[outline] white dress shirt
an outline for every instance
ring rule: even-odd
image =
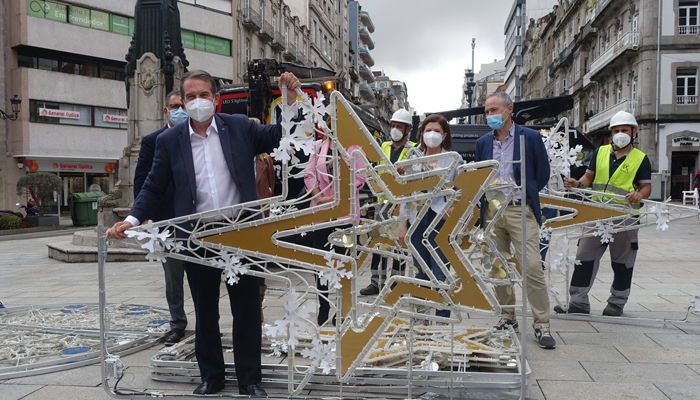
[[[196,191],[195,211],[199,213],[233,205],[240,203],[241,197],[240,192],[227,166],[218,131],[214,117],[206,132],[206,137],[200,136],[193,131],[190,118],[188,125],[195,173]],[[125,220],[135,226],[141,225],[139,220],[130,215]]]

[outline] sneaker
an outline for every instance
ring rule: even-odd
[[[623,312],[623,308],[614,304],[608,303],[608,304],[603,311],[602,315],[607,316],[621,316]]]
[[[184,330],[177,328],[173,328],[173,329],[163,336],[164,342],[166,346],[170,346],[175,344],[181,341],[181,340],[184,336]]]
[[[515,332],[519,332],[519,328],[517,320],[514,319],[512,320],[502,317],[501,317],[497,324],[493,327],[497,330],[506,330],[508,325],[512,327],[512,328]]]
[[[550,328],[545,326],[541,326],[537,328],[536,327],[534,332],[535,340],[541,348],[546,349],[554,349],[556,346],[556,341],[552,336],[550,332]]]
[[[368,296],[369,295],[375,295],[379,294],[379,288],[370,284],[366,287],[360,290],[360,295]]]
[[[570,303],[569,303],[568,307],[565,309],[559,305],[556,305],[553,309],[556,313],[561,314],[590,314],[590,311],[587,311],[580,308]]]

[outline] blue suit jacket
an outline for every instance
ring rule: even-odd
[[[532,129],[515,125],[514,140],[515,138],[513,160],[516,161],[520,160],[520,137],[522,134],[525,138],[526,172],[526,198],[531,201],[531,206],[538,224],[542,224],[541,217],[541,211],[539,199],[539,192],[545,187],[549,180],[550,176],[550,170],[549,159],[543,142],[538,132]],[[493,130],[476,141],[476,161],[481,161],[493,159]],[[513,164],[516,185],[521,185],[520,174],[521,176],[521,164]],[[482,198],[481,205],[481,209],[485,211],[486,203],[486,199]],[[484,213],[481,213],[482,223]]]
[[[135,171],[133,192],[135,200],[137,198],[150,171],[153,164],[157,137],[163,132],[168,129],[168,125],[146,136],[142,140],[138,160]],[[154,209],[149,219],[157,222],[175,217],[173,202],[174,194],[174,185],[171,183],[168,187],[158,206]]]
[[[168,187],[172,182],[174,192],[173,203],[175,218],[196,213],[196,187],[195,174],[188,123],[184,122],[161,133],[156,140],[155,154],[152,167],[129,214],[141,221],[148,219],[166,194]],[[261,125],[249,120],[246,116],[237,115],[215,114],[215,119],[226,163],[241,196],[241,203],[258,199],[255,182],[254,157],[262,153],[270,153],[279,145],[282,130],[280,124],[272,125]]]

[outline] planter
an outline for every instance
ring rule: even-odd
[[[34,224],[39,227],[43,227],[58,226],[60,223],[58,215],[47,215],[43,216],[28,216],[24,219],[29,223]]]

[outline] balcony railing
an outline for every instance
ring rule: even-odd
[[[366,47],[363,47],[359,49],[360,56],[365,63],[370,67],[374,66],[375,62],[369,51]]]
[[[370,68],[366,66],[360,65],[358,68],[360,75],[368,82],[374,82],[375,80],[374,76]]]
[[[273,46],[274,46],[280,49],[285,49],[287,46],[286,41],[287,43],[286,37],[279,31],[274,34]]]
[[[578,39],[579,42],[584,41],[592,34],[597,32],[597,29],[593,27],[591,21],[587,22],[582,28],[579,36]]]
[[[573,39],[561,53],[560,51],[559,58],[559,64],[562,64],[567,61],[568,58],[572,55],[574,47],[575,47],[575,42]]]
[[[295,45],[290,43],[288,45],[284,54],[285,59],[289,61],[293,61],[297,60],[297,52],[296,47]]]
[[[676,96],[676,105],[698,105],[698,97],[697,95],[695,96]]]
[[[374,50],[375,44],[372,39],[368,30],[366,27],[361,27],[359,30],[360,37],[370,50]]]
[[[262,29],[260,30],[260,34],[264,40],[272,40],[274,37],[274,32],[273,28],[271,24],[265,21],[264,20]]]
[[[360,94],[364,96],[366,98],[372,100],[374,99],[374,94],[371,88],[366,84],[360,84],[359,86],[359,90]]]
[[[607,6],[612,3],[612,0],[600,0],[594,3],[594,5],[593,14],[591,20],[592,21],[599,17]]]
[[[589,132],[592,132],[609,125],[611,117],[620,111],[625,111],[630,112],[631,108],[631,102],[626,99],[624,99],[617,104],[611,107],[592,116],[588,122],[588,126]]]
[[[374,32],[375,28],[375,27],[371,18],[368,12],[364,10],[361,10],[359,14],[361,20],[369,30],[369,32]]]
[[[551,78],[554,74],[554,71],[556,67],[558,61],[556,58],[555,61],[554,61],[549,65],[548,69],[548,73]]]
[[[678,34],[681,35],[698,35],[698,27],[697,25],[693,26],[689,26],[688,25],[684,26],[679,26],[678,29]]]
[[[637,32],[628,32],[612,45],[591,64],[590,71],[586,76],[590,79],[627,50],[636,49],[638,41],[638,36]]]
[[[249,7],[244,7],[243,11],[244,19],[244,24],[253,27],[257,29],[261,29],[263,27],[262,23],[262,19],[259,13],[252,8],[253,7],[247,6]]]

